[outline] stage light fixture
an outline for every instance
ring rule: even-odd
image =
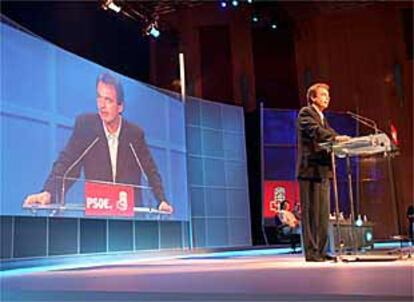
[[[363,225],[363,221],[361,215],[358,215],[356,222],[355,220],[355,224],[357,227],[361,227]]]
[[[227,6],[227,1],[220,1],[220,5],[222,8],[226,8]]]
[[[147,35],[153,36],[151,37],[158,38],[160,36],[160,32],[158,28],[158,25],[156,21],[152,21],[146,28],[145,33]]]
[[[271,26],[271,28],[275,30],[276,28],[277,30],[277,24],[276,23],[272,23]]]
[[[368,231],[365,233],[365,238],[367,242],[371,242],[373,240],[373,236],[372,232]]]
[[[240,4],[239,3],[237,0],[233,0],[232,3],[233,6],[236,7]]]
[[[108,10],[109,9],[117,13],[119,13],[120,12],[122,8],[119,5],[115,4],[113,0],[107,0],[103,1],[102,5],[101,5],[104,10]]]
[[[247,0],[247,3],[252,4],[253,2],[253,0]]]
[[[255,15],[253,17],[252,15],[252,20],[255,24],[256,23],[259,21],[259,17]]]

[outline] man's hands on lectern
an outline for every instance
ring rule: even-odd
[[[42,205],[49,204],[51,201],[51,195],[49,192],[45,191],[40,193],[30,195],[26,197],[26,198],[23,205],[25,206],[34,205],[39,204],[37,205]]]
[[[339,143],[348,141],[352,138],[350,136],[344,135],[339,135],[335,137],[335,141]]]
[[[159,211],[163,211],[169,213],[167,214],[172,214],[173,212],[173,208],[170,204],[163,200],[159,205],[158,208]]]

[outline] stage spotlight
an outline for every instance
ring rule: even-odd
[[[151,22],[147,27],[145,31],[146,35],[150,35],[155,38],[158,38],[160,36],[160,32],[158,28],[157,22],[153,21],[155,22]]]
[[[355,220],[355,225],[359,227],[361,227],[363,225],[363,221],[361,217],[361,215],[358,215],[356,222]]]
[[[119,13],[121,11],[121,7],[115,4],[113,0],[106,0],[104,1],[103,1],[102,5],[101,5],[104,10],[108,10],[109,9],[117,13]]]
[[[252,20],[255,24],[256,23],[259,21],[259,17],[255,15],[252,16]]]
[[[271,28],[275,30],[276,28],[277,30],[277,24],[276,23],[272,23],[271,26]]]
[[[372,232],[368,231],[365,233],[365,238],[367,242],[371,242],[373,240],[373,236]]]
[[[253,0],[247,0],[247,3],[252,4],[253,2]]]
[[[237,0],[233,0],[232,3],[233,6],[236,7],[240,4],[239,3]]]
[[[227,2],[225,1],[220,1],[220,5],[222,8],[226,8],[227,6]]]

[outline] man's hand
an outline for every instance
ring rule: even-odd
[[[335,137],[335,141],[339,143],[344,142],[345,142],[351,139],[351,137],[346,135],[339,135]]]
[[[170,204],[165,201],[161,201],[161,202],[158,207],[158,210],[161,211],[167,212],[168,214],[172,214],[174,210],[173,209],[173,208]]]
[[[27,196],[25,200],[23,205],[26,206],[37,204],[43,205],[48,204],[51,202],[51,195],[49,192],[45,191],[37,194],[34,194]]]

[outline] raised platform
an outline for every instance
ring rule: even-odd
[[[134,258],[131,254],[123,260],[113,261],[107,265],[103,263],[91,263],[77,267],[75,262],[70,266],[33,272],[27,271],[16,274],[3,274],[1,281],[2,301],[363,301],[413,301],[413,267],[414,261],[410,259],[391,262],[372,262],[336,263],[332,262],[314,263],[305,262],[302,255],[279,255],[277,249],[261,249],[241,252],[204,253],[143,258],[138,255]]]

